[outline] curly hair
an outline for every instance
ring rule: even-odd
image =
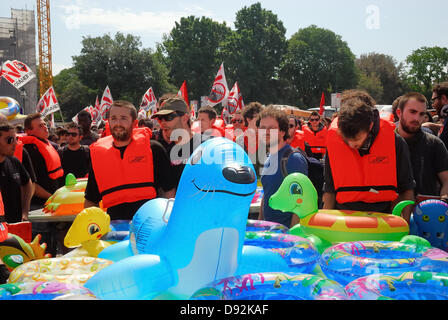
[[[285,141],[290,138],[288,131],[289,127],[289,121],[287,116],[285,112],[272,106],[273,105],[269,105],[266,107],[264,107],[262,111],[261,111],[257,120],[257,126],[258,128],[261,120],[261,119],[265,118],[270,117],[274,118],[278,123],[279,127],[279,131],[281,131],[285,133],[284,138],[283,138]]]

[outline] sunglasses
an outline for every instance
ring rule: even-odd
[[[319,121],[319,118],[312,118],[308,121],[313,122]]]
[[[437,96],[433,98],[431,98],[430,102],[433,103],[438,99],[441,97]]]
[[[17,141],[17,138],[12,136],[8,136],[10,137],[6,137],[6,143],[10,145]]]
[[[166,115],[161,115],[157,116],[158,120],[161,121],[163,120],[168,122],[173,120],[174,119],[179,116],[176,112],[171,113]]]
[[[235,120],[237,119],[230,121],[233,123],[243,123],[243,120]]]
[[[78,136],[78,133],[74,132],[68,132],[67,135],[73,137],[74,137]]]
[[[289,128],[294,128],[296,126],[293,124],[289,124],[289,126],[288,124]]]

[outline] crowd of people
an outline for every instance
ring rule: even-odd
[[[218,116],[214,108],[207,106],[199,108],[196,122],[191,119],[189,108],[183,99],[174,94],[166,94],[159,99],[157,112],[148,119],[138,119],[136,107],[130,102],[121,100],[114,101],[110,108],[107,121],[100,127],[93,126],[90,113],[83,111],[78,114],[77,121],[55,129],[50,128],[40,113],[28,114],[22,126],[12,126],[6,119],[0,119],[0,185],[6,221],[12,223],[28,220],[29,211],[42,208],[49,197],[64,184],[66,175],[71,172],[76,178],[88,177],[84,207],[99,206],[101,200],[112,220],[130,220],[143,203],[157,197],[174,198],[183,169],[192,153],[203,141],[221,136],[232,140],[241,146],[250,157],[264,195],[260,207],[260,212],[249,218],[273,221],[291,227],[300,222],[296,215],[275,210],[268,206],[268,199],[276,191],[287,174],[298,172],[308,175],[315,185],[319,195],[319,208],[370,211],[390,213],[394,205],[402,200],[414,200],[420,196],[430,196],[448,200],[448,82],[434,85],[432,98],[430,102],[421,94],[411,91],[394,100],[391,117],[381,117],[374,100],[366,91],[349,90],[342,92],[341,107],[332,119],[324,118],[317,112],[312,112],[308,118],[296,117],[270,105],[265,106],[258,102],[252,102],[233,114],[227,126]],[[67,251],[61,241],[70,223],[32,223],[33,235],[40,233],[48,246],[47,251],[54,256]],[[412,207],[407,207],[402,216],[409,222]],[[428,110],[432,107],[436,111],[434,117]]]

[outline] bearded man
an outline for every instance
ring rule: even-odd
[[[427,109],[427,101],[425,96],[419,93],[414,92],[410,92],[401,97],[396,111],[399,121],[396,132],[404,138],[409,147],[410,157],[414,178],[416,182],[415,195],[424,195],[441,196],[442,199],[448,199],[448,152],[446,147],[440,138],[421,130]]]
[[[158,197],[172,198],[175,194],[175,184],[174,177],[171,172],[168,157],[165,149],[159,142],[150,139],[152,134],[148,127],[137,128],[137,112],[135,107],[132,103],[122,100],[118,100],[113,102],[110,108],[108,120],[110,127],[111,135],[100,139],[90,146],[91,156],[91,163],[85,195],[84,207],[98,206],[101,200],[112,220],[131,220],[136,211],[148,200]]]

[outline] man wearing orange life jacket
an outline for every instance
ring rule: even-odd
[[[288,138],[287,142],[291,147],[295,148],[299,148],[305,151],[305,146],[304,133],[301,129],[299,122],[293,115],[289,115],[291,116],[288,116],[288,133],[290,137],[291,138]]]
[[[24,122],[26,136],[19,137],[31,159],[36,177],[35,192],[31,202],[31,209],[42,208],[45,202],[60,186],[59,178],[63,176],[63,171],[59,155],[57,151],[58,145],[48,140],[49,132],[47,126],[40,113],[35,113],[27,116]]]
[[[54,142],[48,140],[49,131],[41,113],[35,113],[27,116],[24,121],[24,124],[26,136],[20,137],[20,140],[24,143],[24,147],[27,151],[30,157],[36,177],[35,189],[34,194],[31,200],[30,210],[42,209],[46,201],[63,183],[61,179],[63,172],[59,155],[57,151],[58,147]],[[56,229],[56,224],[44,222],[33,223],[32,228],[33,237],[38,234],[42,234],[42,242],[47,243],[47,252],[54,256],[57,254]]]
[[[326,143],[327,129],[320,121],[320,116],[317,111],[313,111],[310,116],[308,124],[304,125],[302,129],[304,133],[305,142],[310,146],[310,150],[306,150],[308,155],[315,158],[319,160],[323,158],[326,152]]]
[[[85,194],[85,207],[98,206],[101,200],[112,220],[131,220],[136,211],[146,202],[158,196],[173,198],[175,194],[175,182],[168,178],[170,169],[168,157],[165,150],[161,144],[151,138],[151,130],[147,128],[137,128],[137,112],[134,106],[129,101],[115,100],[109,109],[109,120],[111,130],[111,136],[101,138],[90,146],[91,156],[91,164]]]
[[[236,138],[235,142],[244,149],[250,158],[254,166],[255,172],[258,178],[261,187],[261,183],[260,179],[263,166],[267,158],[267,156],[263,151],[259,150],[259,138],[258,131],[259,119],[259,115],[264,108],[264,106],[259,102],[251,102],[245,106],[242,112],[243,117],[246,130]]]
[[[225,136],[224,128],[216,126],[215,122],[217,122],[217,114],[213,107],[209,106],[202,106],[198,111],[198,118],[197,118],[200,122],[200,131],[203,136],[221,137]]]
[[[225,128],[225,136],[226,138],[235,142],[237,137],[242,134],[243,134],[246,129],[244,122],[244,119],[242,114],[242,110],[237,110],[233,115],[232,119],[231,120],[231,124],[227,125]]]
[[[337,118],[332,121],[327,138],[327,156],[325,160],[325,180],[323,200],[323,209],[336,209],[383,212],[390,213],[394,205],[400,201],[414,199],[413,189],[415,188],[408,148],[404,139],[394,132],[394,126],[389,122],[380,118],[379,113],[375,106],[375,102],[366,92],[357,90],[348,90],[343,93],[341,100],[341,106]],[[409,222],[411,208],[408,206],[403,212],[403,217]]]

